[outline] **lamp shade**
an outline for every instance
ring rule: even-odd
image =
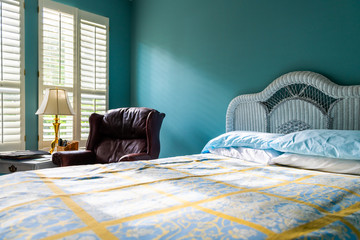
[[[35,114],[40,115],[74,115],[74,112],[72,108],[68,98],[67,93],[64,89],[50,88],[45,89],[45,94],[42,102],[39,108]]]

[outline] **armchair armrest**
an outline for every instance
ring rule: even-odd
[[[123,156],[118,160],[121,161],[131,161],[146,160],[150,160],[155,158],[152,158],[149,154],[145,153],[131,153],[133,154],[128,154]]]
[[[62,166],[80,165],[91,164],[96,163],[96,158],[95,154],[91,151],[90,150],[87,150],[83,151],[66,151],[53,153],[52,157],[52,161],[55,165]]]

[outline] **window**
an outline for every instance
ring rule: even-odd
[[[75,8],[47,0],[40,1],[39,26],[40,41],[39,42],[39,64],[40,68],[39,83],[39,103],[42,102],[43,94],[46,88],[55,87],[66,89],[75,112],[76,116],[60,116],[60,137],[67,140],[80,140],[80,146],[84,146],[88,137],[89,129],[88,118],[92,112],[103,113],[108,109],[108,31],[109,22],[107,18],[97,15],[79,10]],[[47,148],[54,137],[54,131],[52,127],[54,116],[39,116],[39,149]]]
[[[24,90],[24,43],[23,39],[24,34],[23,19],[24,14],[23,4],[23,0],[0,0],[0,73],[1,77],[0,81],[0,150],[21,150],[25,149],[25,112],[24,101],[25,97]]]

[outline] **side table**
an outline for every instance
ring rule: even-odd
[[[51,155],[44,155],[44,156],[37,158],[32,159],[16,160],[0,159],[0,175],[5,174],[11,173],[19,171],[24,171],[40,169],[47,168],[57,167],[56,165],[52,163],[52,160]]]

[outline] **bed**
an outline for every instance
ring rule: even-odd
[[[65,167],[15,173],[0,177],[0,239],[360,239],[360,131],[360,86],[338,86],[320,74],[302,71],[288,73],[278,78],[260,93],[237,96],[229,105],[226,118],[226,132],[210,140],[199,154],[144,161]]]

